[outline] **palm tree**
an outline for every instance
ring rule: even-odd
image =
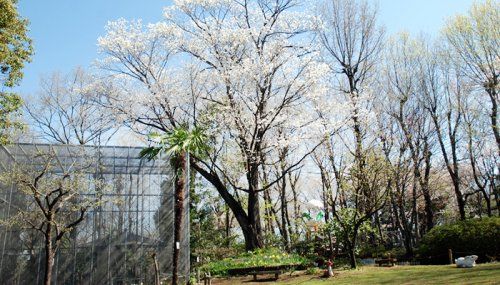
[[[186,176],[188,164],[187,156],[201,157],[205,155],[208,149],[207,141],[207,137],[202,129],[196,127],[191,131],[185,126],[176,127],[173,131],[163,134],[151,134],[150,137],[157,141],[157,146],[153,146],[145,148],[140,152],[140,156],[151,160],[157,158],[160,153],[165,153],[170,156],[170,162],[174,172],[174,190],[175,194],[174,215],[174,234],[173,257],[173,262],[172,285],[178,285],[178,275],[180,244],[180,239],[182,232],[182,228],[184,208],[184,200],[186,184]]]

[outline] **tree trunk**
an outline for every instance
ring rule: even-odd
[[[160,285],[160,281],[159,266],[156,253],[153,253],[152,256],[154,264],[155,280],[155,284],[153,285]]]
[[[281,222],[283,229],[283,235],[282,235],[284,246],[287,251],[289,251],[291,246],[287,224],[288,209],[288,205],[286,199],[286,176],[285,175],[282,179],[283,183],[281,186],[280,192],[281,206]]]
[[[228,206],[226,204],[225,209],[225,229],[226,243],[227,241],[226,246],[230,247],[230,239],[231,227],[230,210]]]
[[[262,248],[263,246],[260,228],[260,215],[258,221],[259,228],[256,232],[255,227],[255,216],[253,217],[254,221],[251,221],[248,214],[244,210],[241,205],[228,190],[224,184],[215,172],[209,172],[197,164],[194,160],[191,165],[194,169],[214,186],[231,210],[241,229],[245,240],[245,246],[247,250],[253,250],[257,248]],[[254,196],[258,196],[255,193]]]
[[[351,268],[354,269],[358,266],[357,265],[355,253],[355,242],[356,244],[355,240],[352,244],[349,244],[348,248],[349,260]]]
[[[297,220],[300,215],[300,210],[298,200],[298,194],[295,185],[291,185],[291,188],[293,196],[293,204],[294,214],[293,212],[294,218],[294,236],[295,234],[294,241],[298,238],[299,234],[299,228]]]
[[[260,206],[258,194],[257,192],[251,191],[248,195],[248,224],[246,228],[247,233],[246,234],[245,243],[247,251],[252,251],[258,248],[263,248],[262,236],[262,232],[260,216]]]
[[[455,133],[451,129],[451,125],[448,130],[449,144],[451,147],[451,153],[453,165],[451,164],[449,156],[446,150],[444,139],[441,130],[438,118],[434,110],[430,113],[435,126],[438,140],[443,157],[444,158],[446,167],[452,180],[453,185],[458,207],[461,221],[466,219],[465,210],[465,202],[462,195],[460,188],[460,184],[458,170],[458,161],[456,151],[457,143]],[[447,117],[449,125],[450,116]]]
[[[466,219],[465,206],[465,202],[463,196],[463,195],[460,190],[459,181],[458,183],[457,178],[454,178],[453,181],[454,190],[456,197],[457,201],[457,205],[459,209],[460,219],[460,220],[464,220]]]
[[[430,196],[429,182],[431,166],[431,153],[429,149],[428,139],[429,138],[425,137],[424,148],[424,155],[425,165],[424,176],[423,180],[421,184],[421,188],[423,193],[425,205],[426,219],[426,228],[429,232],[434,226],[434,211],[433,211],[431,195]]]
[[[487,208],[487,213],[488,217],[492,217],[492,214],[491,201],[490,197],[487,192],[483,190],[483,192],[482,193],[485,199],[486,204]]]
[[[174,234],[173,257],[173,261],[172,284],[175,285],[179,284],[179,272],[178,274],[179,266],[179,260],[181,240],[184,206],[185,184],[185,176],[187,164],[186,157],[186,153],[180,153],[177,157],[173,158],[173,166],[175,173],[175,188],[174,223]]]
[[[493,131],[497,146],[498,155],[500,156],[500,135],[498,127],[497,119],[498,107],[498,96],[496,91],[497,86],[496,82],[492,84],[492,87],[487,88],[487,92],[490,97],[491,103],[492,103],[491,110],[490,118],[491,120],[491,126]]]
[[[494,195],[496,203],[497,213],[497,214],[500,218],[500,185],[496,185],[495,183],[495,179],[496,180],[500,181],[500,174],[497,174],[496,177],[492,177],[491,179],[490,186]]]
[[[44,279],[44,283],[45,285],[49,285],[51,284],[52,276],[52,271],[54,263],[54,258],[55,254],[54,253],[52,239],[51,230],[51,226],[50,224],[46,227],[48,227],[46,234],[45,255],[45,266],[46,264]]]

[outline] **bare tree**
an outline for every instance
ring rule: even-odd
[[[433,122],[436,131],[436,135],[444,162],[452,183],[456,199],[460,217],[462,220],[466,219],[464,195],[461,188],[460,161],[460,148],[461,130],[463,122],[464,108],[463,104],[466,96],[470,91],[470,87],[461,75],[459,68],[450,61],[450,56],[445,54],[441,56],[435,51],[428,55],[422,63],[421,74],[421,89],[423,93],[422,98],[425,107]]]
[[[325,62],[329,65],[333,75],[337,75],[339,91],[346,96],[350,108],[350,124],[354,138],[353,164],[348,170],[348,177],[351,187],[345,192],[349,199],[354,199],[349,202],[354,211],[348,221],[339,221],[342,217],[334,210],[333,215],[341,225],[352,226],[354,231],[344,231],[349,233],[343,238],[350,256],[352,268],[356,267],[355,252],[358,230],[364,222],[370,219],[374,213],[380,210],[385,196],[379,191],[378,184],[371,184],[370,175],[378,176],[378,170],[373,172],[377,167],[370,169],[368,157],[375,158],[372,151],[367,148],[365,140],[367,135],[363,115],[364,108],[363,104],[368,82],[379,57],[382,46],[383,30],[377,26],[376,17],[376,10],[365,1],[347,0],[327,0],[320,6],[322,18],[322,22],[317,32],[321,42]]]
[[[486,212],[488,216],[492,216],[493,211],[491,203],[491,197],[495,189],[495,169],[498,164],[498,158],[495,151],[491,149],[491,141],[484,139],[489,136],[485,132],[487,123],[482,112],[478,112],[476,106],[472,106],[473,101],[465,105],[464,120],[464,134],[466,142],[466,150],[468,154],[468,160],[470,164],[470,172],[467,176],[469,182],[465,185],[472,189],[472,192],[464,194],[466,198],[477,193],[481,196],[479,200],[478,209],[480,217],[482,213],[482,199],[486,204]]]
[[[386,74],[387,78],[386,91],[388,95],[387,100],[395,104],[388,104],[387,111],[393,119],[397,121],[400,130],[405,140],[404,146],[408,148],[410,152],[413,164],[413,176],[416,181],[415,186],[419,185],[424,197],[426,217],[426,229],[429,230],[434,226],[434,217],[432,201],[429,186],[429,177],[431,166],[431,141],[434,130],[420,99],[420,90],[421,84],[420,79],[420,66],[426,55],[426,43],[422,40],[418,40],[412,39],[407,33],[402,33],[388,44],[386,64]],[[413,189],[413,194],[414,198],[413,205],[414,219],[417,220],[417,189]]]
[[[51,285],[52,273],[55,256],[64,238],[83,221],[88,210],[97,206],[101,200],[93,195],[85,195],[89,190],[89,181],[83,173],[79,172],[74,164],[62,169],[54,152],[38,154],[29,165],[17,163],[13,165],[11,170],[4,173],[1,177],[4,183],[14,185],[26,198],[28,202],[25,209],[18,209],[18,213],[5,222],[11,225],[15,225],[37,231],[43,236],[45,247],[45,264],[44,285]]]
[[[377,27],[376,18],[376,10],[369,6],[366,1],[346,0],[328,0],[322,7],[324,22],[318,32],[323,47],[325,60],[330,66],[332,72],[341,74],[340,91],[346,94],[352,105],[352,121],[356,144],[355,156],[358,164],[362,166],[363,138],[362,124],[360,121],[360,96],[363,91],[363,85],[370,75],[379,55],[381,49],[383,34],[383,30]]]
[[[500,157],[500,131],[498,128],[498,107],[499,97],[498,93],[499,75],[499,62],[500,54],[499,50],[500,42],[500,29],[498,28],[500,20],[500,2],[492,0],[485,0],[485,1],[473,4],[467,16],[461,15],[456,16],[449,21],[444,31],[446,38],[454,53],[453,58],[459,61],[460,72],[472,80],[477,86],[481,86],[488,95],[491,104],[490,115],[491,126],[496,142],[498,150],[498,154]]]
[[[39,91],[36,97],[27,101],[25,108],[34,131],[40,139],[55,143],[84,145],[89,144],[101,145],[107,143],[117,131],[115,120],[111,112],[107,110],[97,101],[112,90],[104,84],[98,84],[98,79],[81,68],[77,68],[72,73],[65,75],[57,73],[42,78]]]

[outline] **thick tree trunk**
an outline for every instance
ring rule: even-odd
[[[348,248],[349,262],[352,269],[355,269],[357,266],[356,256],[355,253],[356,241],[354,240],[353,242],[349,242],[348,244]]]
[[[422,189],[424,198],[425,205],[426,221],[426,228],[427,232],[431,230],[434,226],[434,218],[433,220],[434,215],[432,206],[432,202],[431,197],[429,193],[429,191],[427,188],[426,190]]]
[[[248,226],[246,227],[248,239],[245,240],[246,250],[248,251],[252,251],[258,248],[263,248],[262,236],[262,232],[260,216],[260,205],[259,201],[258,192],[253,192],[253,191],[248,194]]]
[[[174,223],[174,234],[173,257],[173,261],[172,284],[175,285],[179,284],[179,262],[181,239],[182,233],[182,229],[184,206],[185,184],[185,175],[187,168],[187,162],[185,153],[180,153],[177,157],[173,158],[173,165],[175,173],[175,188]]]
[[[490,197],[487,192],[483,190],[485,189],[483,189],[482,193],[485,200],[487,209],[487,213],[488,217],[491,217],[492,215],[491,201]]]
[[[231,210],[239,225],[242,230],[245,241],[245,246],[247,250],[252,250],[263,247],[262,236],[262,231],[260,225],[260,215],[253,215],[252,220],[249,214],[246,213],[239,202],[231,194],[216,173],[208,171],[198,165],[196,161],[192,161],[192,167],[201,175],[213,185],[224,200]],[[252,207],[254,212],[256,208],[259,209],[259,203],[255,204],[255,198],[259,198],[257,194],[251,194],[254,196],[253,200],[254,202]],[[250,208],[250,202],[249,204],[249,210]]]
[[[465,207],[465,203],[463,195],[460,190],[459,181],[458,183],[458,178],[454,178],[453,181],[454,191],[456,196],[458,209],[459,209],[460,219],[461,220],[465,220],[466,218]]]
[[[51,284],[52,276],[52,271],[54,263],[54,256],[55,256],[53,248],[52,238],[51,231],[51,225],[48,225],[48,229],[46,234],[45,255],[45,265],[46,265],[44,277],[44,283],[45,285],[49,285]]]
[[[413,226],[412,228],[413,223],[409,222],[405,215],[405,211],[404,206],[402,203],[399,206],[399,215],[401,219],[402,219],[400,228],[402,233],[406,254],[408,256],[412,256],[413,254],[413,248],[415,237],[414,239],[413,230]]]

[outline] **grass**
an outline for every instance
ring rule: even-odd
[[[274,284],[284,284],[322,285],[331,284],[339,285],[356,284],[500,284],[500,263],[491,263],[487,264],[481,264],[474,268],[470,269],[457,268],[451,265],[433,266],[398,266],[390,268],[381,267],[363,267],[357,270],[336,271],[337,275],[333,278],[325,279],[317,275],[294,274],[293,276],[286,275],[282,275],[279,282],[267,282]],[[223,280],[219,280],[213,283],[215,284],[266,284],[263,282],[249,282],[252,277],[236,278]]]

